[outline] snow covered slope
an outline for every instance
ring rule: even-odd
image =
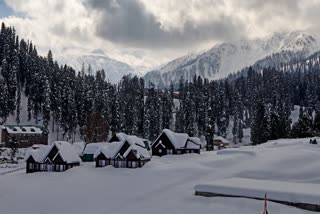
[[[172,82],[177,84],[181,77],[190,81],[196,75],[206,78],[210,80],[222,78],[247,66],[252,65],[259,60],[262,60],[260,65],[271,63],[276,63],[275,58],[271,61],[268,57],[281,52],[279,59],[286,62],[293,57],[307,57],[318,49],[318,43],[315,37],[311,34],[299,31],[294,32],[286,33],[277,33],[265,40],[258,39],[256,40],[242,40],[232,43],[225,43],[215,46],[209,50],[198,54],[190,54],[174,60],[152,71],[148,72],[145,76],[145,82],[153,82],[161,87],[167,86]],[[269,59],[268,61],[263,59]]]
[[[62,65],[66,64],[72,67],[77,71],[81,71],[83,64],[86,71],[89,65],[91,66],[92,74],[94,74],[98,70],[104,69],[106,75],[106,79],[113,83],[117,83],[124,75],[132,74],[133,75],[142,76],[142,72],[139,72],[139,67],[138,69],[134,68],[127,64],[113,59],[109,57],[101,50],[96,50],[91,53],[87,55],[78,56],[72,55],[57,58],[58,63]]]
[[[319,159],[320,145],[309,145],[309,139],[285,139],[267,142],[265,145],[245,147],[237,149],[222,150],[222,152],[205,152],[200,155],[196,154],[176,155],[160,157],[154,157],[142,169],[125,169],[109,167],[101,168],[95,168],[93,163],[74,168],[62,173],[53,173],[47,172],[28,174],[24,172],[0,176],[0,213],[21,214],[29,214],[40,213],[53,214],[57,213],[80,214],[92,213],[97,214],[123,214],[127,213],[138,214],[196,214],[216,213],[221,214],[253,214],[262,213],[263,207],[263,201],[235,198],[210,198],[198,197],[194,195],[194,186],[198,184],[235,177],[252,179],[310,183],[320,184],[320,164]],[[293,214],[314,213],[283,205],[272,203],[268,203],[270,213]]]

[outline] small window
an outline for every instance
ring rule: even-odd
[[[31,132],[35,132],[35,129],[33,128],[30,129]]]
[[[15,128],[11,129],[14,131],[17,131],[17,129]]]
[[[21,129],[23,130],[21,131],[26,132],[26,129],[24,128]]]
[[[162,149],[159,149],[158,152],[161,153],[162,153]]]

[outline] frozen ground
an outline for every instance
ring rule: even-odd
[[[92,163],[81,166],[62,173],[51,173],[47,172],[28,174],[22,172],[0,176],[0,213],[15,214],[53,214],[57,213],[66,214],[120,214],[124,213],[155,214],[165,213],[176,214],[200,214],[205,213],[228,214],[253,214],[262,213],[263,207],[263,202],[249,199],[229,198],[207,198],[194,195],[194,185],[222,179],[235,177],[268,180],[320,183],[320,164],[319,160],[320,146],[308,144],[309,139],[303,140],[285,140],[273,141],[260,146],[226,150],[219,152],[205,152],[201,155],[193,154],[178,156],[166,156],[161,158],[155,157],[141,169],[117,169],[110,167],[96,169]],[[269,203],[269,213],[293,214],[312,213],[307,211],[279,204]]]
[[[311,183],[299,183],[284,181],[259,180],[255,179],[235,178],[230,178],[228,179],[218,180],[208,184],[200,184],[195,187],[195,191],[200,192],[210,193],[229,196],[237,196],[251,198],[256,198],[263,199],[266,192],[269,200],[281,201],[286,202],[296,203],[315,204],[319,204],[320,192],[320,185]]]

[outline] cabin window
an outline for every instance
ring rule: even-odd
[[[99,160],[99,166],[105,167],[103,166],[107,165],[105,164],[105,160]]]
[[[30,129],[31,132],[35,132],[35,129],[33,128]]]
[[[26,132],[26,129],[24,128],[20,129],[24,132]]]
[[[179,150],[178,149],[177,154],[181,154],[181,151]]]
[[[64,171],[64,165],[60,165],[60,171]]]
[[[33,163],[29,163],[29,169],[33,170]]]
[[[167,154],[173,154],[173,150],[168,149],[167,152]]]
[[[40,170],[43,171],[47,170],[46,169],[46,165],[45,164],[41,164],[40,166]]]
[[[161,153],[162,153],[162,149],[159,149],[158,152]]]

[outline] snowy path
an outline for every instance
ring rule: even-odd
[[[249,199],[223,198],[210,198],[198,197],[194,195],[194,186],[203,183],[209,183],[213,181],[235,177],[258,179],[268,179],[297,182],[311,181],[315,183],[320,183],[320,161],[313,162],[319,158],[319,147],[312,147],[308,144],[296,142],[287,146],[283,143],[277,144],[273,142],[263,146],[242,148],[219,153],[213,152],[206,152],[200,155],[192,154],[177,156],[166,156],[161,158],[155,157],[141,169],[116,169],[109,167],[96,169],[93,164],[87,164],[62,173],[52,173],[48,172],[29,174],[19,173],[8,176],[0,176],[0,213],[21,214],[53,214],[57,213],[78,214],[92,213],[97,214],[120,214],[124,213],[155,214],[165,213],[176,214],[212,213],[231,214],[239,213],[254,214],[262,212],[263,202]],[[269,213],[293,214],[312,213],[300,209],[273,203],[269,203]]]

